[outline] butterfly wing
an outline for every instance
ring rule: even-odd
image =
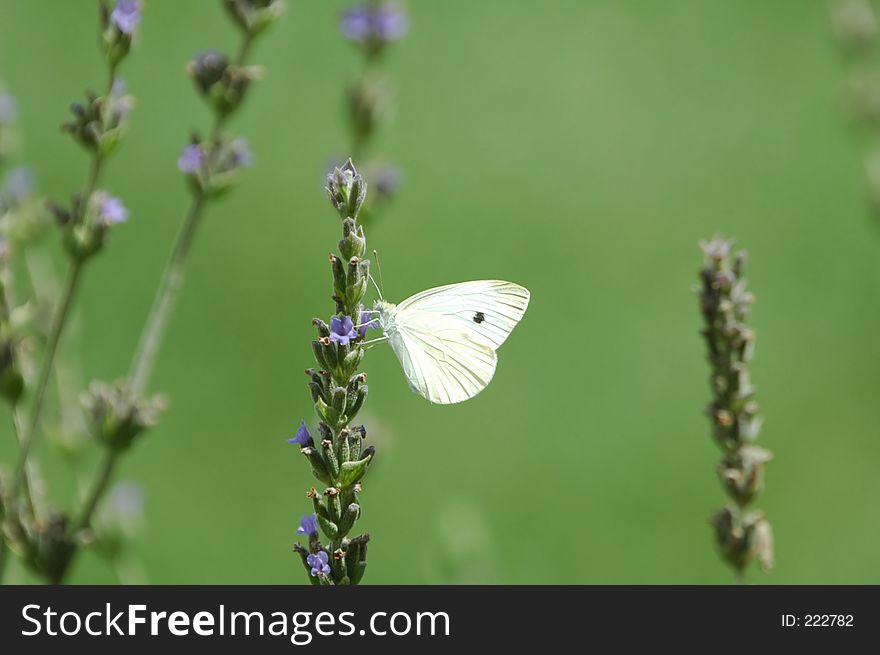
[[[387,332],[389,342],[400,362],[411,389],[434,404],[451,404],[461,402],[474,396],[486,387],[494,375],[497,359],[494,349],[479,340],[473,339],[471,334],[460,329],[453,318],[431,312],[410,309],[402,313],[396,310],[394,318],[394,329]]]
[[[494,374],[497,363],[496,349],[504,342],[524,314],[530,298],[529,290],[513,283],[497,280],[483,280],[448,285],[427,290],[409,298],[392,309],[386,331],[390,344],[400,361],[411,388],[431,402],[445,404],[461,402],[474,396],[487,386]]]
[[[494,349],[500,347],[523,316],[529,303],[530,292],[522,286],[510,282],[498,280],[480,280],[447,285],[426,290],[403,301],[396,308],[398,317],[412,311],[421,311],[445,317],[474,339],[483,341]]]

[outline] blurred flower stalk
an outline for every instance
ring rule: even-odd
[[[408,34],[410,18],[402,6],[390,0],[369,0],[363,4],[353,6],[344,11],[340,19],[340,28],[343,36],[357,48],[362,58],[359,75],[347,85],[345,96],[345,111],[351,140],[349,150],[352,160],[358,163],[372,191],[370,199],[362,209],[361,221],[368,221],[376,217],[393,199],[400,185],[401,173],[397,167],[386,161],[372,158],[371,154],[379,129],[392,120],[395,108],[392,88],[382,68],[388,48]]]
[[[67,514],[54,508],[42,508],[42,498],[36,497],[31,479],[33,448],[41,431],[44,406],[60,340],[66,326],[85,265],[105,246],[110,231],[129,217],[123,202],[100,187],[101,176],[108,158],[115,152],[121,142],[134,101],[117,76],[117,70],[130,51],[141,16],[138,0],[118,0],[112,8],[105,2],[99,3],[102,47],[107,76],[103,95],[87,92],[84,101],[71,105],[72,118],[61,127],[90,154],[90,163],[86,182],[82,190],[74,194],[68,204],[50,203],[49,207],[60,229],[63,248],[69,261],[69,269],[51,316],[40,363],[33,381],[26,379],[22,371],[26,366],[14,353],[20,351],[24,336],[12,330],[9,338],[12,357],[4,374],[22,382],[7,387],[5,395],[13,414],[13,426],[19,441],[19,455],[8,484],[4,484],[0,496],[3,524],[3,545],[0,554],[0,575],[5,567],[7,548],[11,548],[36,572],[52,582],[60,581],[81,536]],[[24,251],[39,234],[38,230],[22,230],[14,226],[3,226],[9,235],[8,249],[13,255]],[[12,315],[15,306],[13,286],[4,285],[4,303]],[[0,102],[0,121],[9,119],[10,102],[8,98]],[[9,196],[14,200],[21,194],[21,182],[14,184]],[[23,411],[22,400],[27,393],[31,396],[28,411]]]
[[[880,217],[880,50],[877,45],[880,40],[880,16],[876,0],[830,0],[830,15],[832,32],[843,56],[846,73],[844,100],[847,112],[858,127],[864,140],[864,163],[870,203],[874,212]]]
[[[89,482],[78,481],[82,497],[74,513],[42,507],[42,487],[32,480],[35,469],[34,442],[41,431],[44,402],[58,347],[85,264],[105,247],[110,230],[128,219],[129,212],[122,201],[99,187],[104,165],[121,141],[134,100],[116,74],[119,66],[129,53],[143,15],[140,0],[103,0],[99,3],[102,46],[107,70],[105,94],[86,93],[85,101],[72,105],[72,118],[62,128],[90,153],[91,161],[85,188],[73,196],[69,205],[47,204],[61,230],[63,246],[71,265],[54,309],[38,368],[28,363],[31,342],[25,320],[34,303],[16,303],[9,261],[40,233],[19,220],[27,179],[9,176],[3,196],[0,292],[0,390],[12,409],[14,426],[20,443],[19,456],[10,480],[0,478],[0,518],[3,538],[0,542],[0,580],[10,548],[36,573],[50,582],[63,582],[80,547],[91,543],[112,563],[122,581],[136,581],[138,567],[123,545],[134,531],[132,517],[141,513],[136,493],[124,486],[111,492],[111,508],[100,509],[119,459],[156,423],[165,403],[162,398],[143,396],[184,278],[185,266],[204,211],[211,202],[236,185],[240,170],[253,160],[245,141],[225,134],[226,121],[239,110],[253,82],[261,77],[263,69],[245,64],[253,44],[284,11],[283,0],[221,0],[240,33],[240,44],[234,60],[216,51],[201,51],[188,66],[188,73],[215,117],[207,138],[194,133],[176,162],[190,188],[191,202],[160,283],[126,379],[111,383],[94,381],[80,398],[85,417],[82,423],[103,451],[100,464]],[[9,127],[16,119],[17,107],[12,97],[0,93],[0,163],[14,142]],[[70,461],[76,461],[84,440],[65,438],[57,443]],[[22,399],[31,396],[29,411],[24,416]],[[59,389],[59,401],[70,395],[66,389]]]
[[[366,239],[358,218],[367,197],[367,183],[350,160],[328,174],[326,191],[342,222],[342,238],[338,243],[339,254],[329,254],[335,308],[329,324],[320,318],[312,320],[318,334],[310,345],[318,367],[306,369],[310,394],[318,420],[316,437],[312,436],[304,418],[290,443],[299,447],[320,487],[312,487],[306,494],[311,501],[313,512],[302,517],[297,533],[306,536],[307,545],[294,545],[312,585],[353,585],[359,583],[366,569],[369,534],[349,536],[361,515],[360,493],[363,479],[374,457],[375,447],[364,445],[367,433],[364,425],[352,425],[367,396],[366,373],[358,371],[368,343],[367,331],[377,327],[376,317],[362,305],[370,277],[370,261],[365,259]]]
[[[701,243],[705,263],[700,271],[699,304],[706,325],[702,333],[707,345],[712,399],[707,409],[715,442],[725,453],[716,470],[730,501],[711,518],[721,556],[733,569],[738,582],[742,582],[747,568],[754,558],[766,572],[773,566],[773,541],[770,525],[761,510],[750,509],[750,504],[763,486],[765,465],[772,457],[770,452],[755,445],[762,424],[749,375],[749,365],[754,351],[755,335],[747,323],[754,296],[747,288],[743,273],[746,257],[745,251],[732,252],[732,241],[717,236],[708,242]]]
[[[223,0],[223,5],[241,33],[237,54],[233,60],[215,50],[200,51],[186,68],[200,95],[212,110],[214,121],[206,139],[194,131],[188,144],[184,146],[177,161],[177,167],[184,174],[191,196],[190,204],[160,280],[158,289],[143,329],[126,379],[114,383],[94,382],[83,399],[87,422],[94,437],[107,446],[99,471],[87,493],[84,508],[75,525],[79,529],[87,529],[111,480],[121,454],[127,451],[142,431],[156,423],[162,407],[162,401],[142,399],[150,378],[171,316],[184,281],[186,265],[202,218],[208,205],[235,186],[241,169],[253,162],[246,141],[223,132],[228,119],[239,111],[254,81],[262,78],[263,68],[245,64],[253,45],[284,12],[283,0]]]

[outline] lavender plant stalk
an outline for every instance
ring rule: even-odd
[[[700,243],[706,259],[700,273],[701,286],[698,292],[701,310],[705,323],[703,334],[708,350],[712,399],[706,410],[711,422],[713,438],[724,454],[716,470],[730,501],[711,518],[721,557],[733,568],[737,581],[743,582],[745,570],[755,558],[765,571],[773,566],[773,545],[770,525],[761,510],[750,509],[752,502],[763,486],[764,466],[772,457],[770,452],[755,445],[761,426],[755,394],[749,375],[749,366],[754,350],[755,335],[747,323],[754,296],[748,290],[743,274],[746,257],[744,250],[732,254],[732,242],[717,236],[708,242]]]
[[[864,167],[870,205],[875,214],[880,214],[880,70],[877,65],[876,48],[880,34],[880,17],[876,3],[871,0],[830,0],[831,27],[843,55],[846,76],[844,102],[854,122],[858,126],[864,149]]]
[[[368,330],[377,327],[372,312],[364,309],[363,300],[367,289],[371,263],[365,258],[366,242],[363,227],[358,224],[358,216],[366,198],[367,185],[350,160],[343,167],[334,169],[328,176],[326,190],[342,221],[342,238],[338,244],[339,254],[329,255],[335,311],[329,323],[317,318],[313,320],[318,336],[310,344],[318,367],[306,369],[309,391],[318,418],[317,444],[303,420],[290,443],[299,446],[321,488],[313,487],[306,493],[312,502],[313,513],[304,515],[296,532],[307,537],[307,545],[293,545],[312,584],[337,585],[359,584],[366,568],[369,533],[349,537],[362,513],[359,495],[362,490],[362,481],[376,452],[372,446],[365,446],[366,428],[353,423],[367,396],[366,373],[359,371]]]
[[[261,77],[263,69],[245,64],[254,43],[283,12],[285,4],[280,0],[223,0],[222,4],[241,31],[240,45],[234,62],[215,50],[201,51],[189,64],[188,71],[199,93],[214,112],[214,123],[206,140],[194,133],[190,142],[182,150],[176,164],[186,179],[192,198],[161,279],[154,301],[146,321],[126,379],[115,383],[93,382],[83,401],[92,434],[106,446],[104,457],[72,528],[75,533],[87,529],[112,478],[120,456],[130,448],[142,432],[156,423],[163,404],[160,398],[145,399],[141,397],[147,385],[169,321],[184,280],[186,263],[205,210],[210,203],[235,186],[241,168],[250,164],[252,157],[245,140],[228,136],[223,132],[228,119],[239,110],[253,82]]]
[[[136,0],[117,0],[113,9],[104,1],[99,3],[102,43],[107,73],[106,87],[103,96],[87,91],[85,103],[74,103],[71,108],[73,118],[61,127],[90,153],[91,160],[86,183],[82,191],[74,195],[68,208],[53,203],[51,208],[61,228],[63,245],[70,261],[69,270],[53,315],[29,410],[25,419],[18,425],[20,446],[18,459],[8,489],[4,489],[3,510],[7,538],[33,569],[51,581],[58,581],[71,548],[71,541],[67,532],[68,518],[62,513],[53,511],[45,521],[38,520],[34,508],[23,507],[19,500],[22,488],[27,486],[28,469],[33,447],[39,432],[46,393],[59,344],[85,264],[104,247],[111,226],[127,220],[128,213],[121,201],[98,188],[105,161],[118,148],[134,98],[125,94],[116,75],[119,65],[129,53],[136,28],[140,20],[140,3]]]
[[[409,28],[409,17],[401,6],[389,0],[369,0],[364,3],[353,6],[344,11],[340,20],[340,28],[344,37],[358,48],[362,58],[360,73],[346,88],[346,114],[351,137],[350,148],[352,159],[360,163],[366,162],[365,175],[373,192],[369,202],[363,209],[362,218],[373,217],[393,198],[399,186],[401,175],[399,169],[390,163],[368,160],[369,153],[381,125],[388,122],[394,112],[393,97],[386,78],[381,71],[383,59],[389,46],[407,35]]]

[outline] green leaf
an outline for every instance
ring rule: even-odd
[[[343,487],[348,487],[353,485],[362,479],[372,458],[372,453],[366,457],[357,461],[343,463],[340,468],[339,478]]]

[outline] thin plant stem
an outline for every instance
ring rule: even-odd
[[[32,483],[32,475],[33,471],[29,462],[23,473],[23,481],[22,485],[24,498],[30,512],[35,518],[39,518],[36,508]],[[13,409],[11,420],[13,429],[20,447],[23,440],[23,418],[20,409],[17,407]]]
[[[11,423],[18,447],[21,447],[23,439],[23,420],[19,403],[15,402],[11,407]],[[34,502],[34,497],[31,480],[32,467],[26,467],[23,473],[23,484],[25,499],[29,510],[35,518],[37,515]],[[11,308],[16,305],[12,292],[12,281],[8,275],[3,285],[6,292],[6,296],[5,301],[7,306],[3,308],[4,312],[10,313]],[[17,348],[14,347],[12,354],[14,360],[20,361],[21,355]],[[6,544],[0,538],[0,547]]]
[[[13,497],[19,490],[27,474],[26,467],[39,425],[46,391],[53,368],[57,349],[81,275],[83,264],[82,260],[73,260],[71,264],[57,309],[54,316],[42,364],[38,376],[37,384],[29,418],[22,433],[20,453],[10,489],[10,493]],[[95,155],[92,159],[81,206],[86,207],[97,186],[104,160],[101,155]],[[110,83],[112,89],[112,75]]]
[[[48,383],[53,369],[54,360],[60,339],[82,271],[82,262],[74,260],[71,265],[51,327],[43,360],[40,369],[30,413],[21,436],[21,448],[10,488],[10,495],[15,496],[22,486],[26,473],[27,462],[32,449],[38,429]]]
[[[171,256],[162,276],[159,287],[133,359],[129,377],[130,388],[136,396],[142,393],[149,380],[167,324],[183,283],[185,266],[202,214],[206,201],[204,194],[198,193],[193,199],[173,249]]]
[[[176,241],[170,258],[163,273],[158,290],[140,338],[132,363],[128,379],[130,387],[135,396],[142,393],[148,383],[171,314],[183,283],[186,262],[207,201],[206,196],[200,192],[194,196]],[[236,59],[236,65],[243,66],[254,38],[249,34],[243,38]],[[225,115],[217,118],[212,129],[210,141],[215,144],[219,138],[226,119]]]
[[[108,449],[104,455],[98,474],[93,481],[91,488],[87,495],[80,513],[76,519],[72,524],[71,534],[75,534],[89,526],[91,519],[100,499],[107,488],[112,476],[119,453],[119,451],[114,449]]]
[[[129,389],[135,397],[139,396],[147,386],[172,312],[183,284],[186,265],[208,198],[202,191],[194,194],[160,281],[158,289],[139,340],[132,362],[128,377]],[[120,452],[112,449],[106,452],[97,476],[85,498],[82,509],[73,524],[69,534],[73,535],[89,526],[93,515],[112,478]],[[245,34],[237,54],[236,65],[243,66],[253,41],[253,34]],[[211,132],[210,142],[218,143],[227,115],[217,116]],[[59,575],[59,582],[64,578],[76,551],[73,551],[65,566]]]

